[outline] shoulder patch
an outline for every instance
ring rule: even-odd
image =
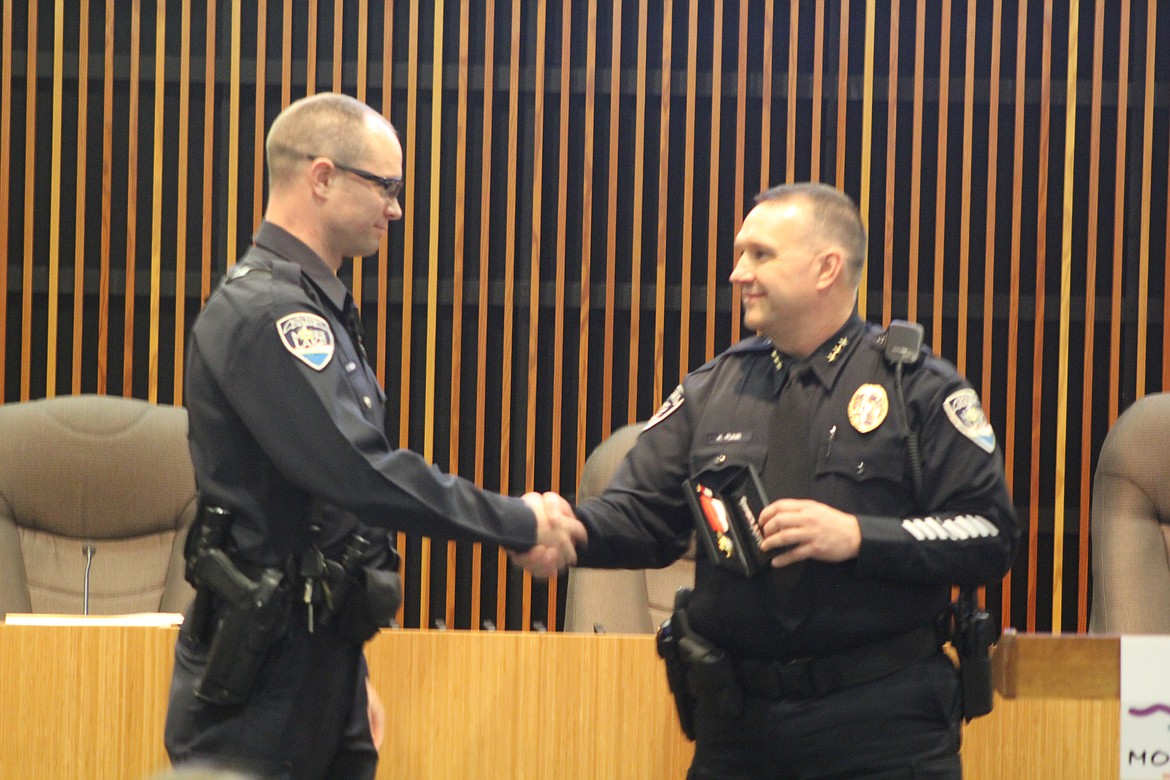
[[[316,371],[321,371],[327,366],[333,357],[335,346],[334,338],[328,322],[318,315],[308,312],[298,312],[281,317],[275,324],[282,343],[290,353]]]
[[[643,429],[642,433],[648,430],[669,416],[684,404],[684,393],[683,386],[680,384],[671,394],[649,420]]]
[[[996,445],[995,434],[982,409],[977,393],[971,388],[964,388],[949,395],[943,403],[945,413],[957,430],[990,455],[994,450]]]

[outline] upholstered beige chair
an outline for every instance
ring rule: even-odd
[[[196,508],[196,492],[187,441],[187,417],[185,409],[123,398],[83,395],[0,405],[0,619],[10,612],[83,613],[88,578],[89,613],[181,612],[194,594],[183,578],[182,546]]]
[[[1121,415],[1103,443],[1094,478],[1091,520],[1093,591],[1089,630],[1095,633],[1170,634],[1170,394],[1157,394],[1140,399]]]
[[[693,543],[681,559],[663,569],[631,570],[609,570],[577,568],[570,571],[566,594],[565,630],[573,632],[653,633],[657,627],[672,612],[675,591],[680,587],[694,585],[694,547]],[[615,431],[588,456],[582,470],[577,499],[582,502],[603,492],[644,426],[641,422],[625,426]]]

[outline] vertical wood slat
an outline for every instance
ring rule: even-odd
[[[602,437],[608,436],[612,429],[614,330],[615,317],[616,261],[618,178],[618,144],[613,140],[619,138],[619,126],[622,42],[621,38],[622,0],[614,0],[612,8],[609,122],[608,135],[609,158],[608,163],[605,294],[603,338],[604,342],[603,354],[601,428]]]
[[[718,259],[720,248],[718,242],[718,218],[721,201],[718,183],[720,158],[722,104],[723,14],[725,0],[718,0],[714,5],[714,18],[711,44],[712,48],[711,109],[710,153],[708,179],[707,257],[705,288],[705,325],[704,362],[711,360],[715,353],[716,300]],[[768,43],[771,35],[770,25],[765,21],[765,64],[763,98],[762,154],[766,157],[769,140],[771,80]],[[741,0],[741,16],[746,13],[746,2]]]
[[[572,9],[561,5],[560,109],[558,146],[557,241],[555,250],[556,264],[554,283],[553,386],[552,391],[551,481],[548,489],[560,493],[561,440],[564,382],[563,378],[564,352],[560,347],[564,342],[565,298],[566,268],[568,264],[566,230],[568,222],[567,205],[568,189],[569,120],[572,25]],[[557,600],[559,576],[548,579],[546,594],[547,628],[555,632],[557,625]],[[588,277],[582,276],[583,285],[587,286]],[[587,224],[582,231],[589,230]]]
[[[410,373],[413,320],[414,272],[414,188],[406,187],[403,191],[403,242],[402,263],[403,295],[401,311],[402,321],[398,375],[399,389],[399,448],[409,448],[409,426],[411,405],[410,390]],[[409,76],[407,80],[407,113],[403,165],[406,182],[414,181],[416,170],[416,151],[415,134],[417,115],[417,89],[419,65],[418,37],[419,33],[419,5],[411,2],[409,12],[407,67]],[[428,629],[426,601],[429,596],[429,569],[424,561],[420,560],[420,629]],[[411,564],[406,554],[401,562],[403,581],[409,583],[408,569]],[[405,552],[407,548],[406,534],[398,533],[398,548]]]
[[[460,23],[459,27],[456,117],[455,201],[458,205],[453,214],[453,273],[450,373],[451,398],[449,408],[450,430],[448,454],[449,471],[453,474],[458,473],[460,447],[462,382],[463,329],[464,261],[467,201],[466,182],[467,148],[467,114],[469,61],[468,54],[470,33],[468,0],[461,0],[459,7]],[[445,623],[449,626],[455,626],[458,543],[447,541]]]
[[[659,151],[657,239],[656,244],[655,302],[652,404],[656,410],[662,402],[665,327],[666,249],[666,228],[669,182],[670,108],[673,23],[673,0],[665,0],[663,7],[662,52]]]
[[[486,377],[488,368],[487,347],[490,255],[490,197],[492,180],[490,158],[492,143],[494,79],[495,0],[488,0],[485,11],[484,54],[484,82],[483,91],[481,160],[480,223],[477,340],[477,377]],[[482,486],[484,482],[485,450],[486,388],[483,380],[477,383],[476,405],[475,468],[474,477],[476,484]],[[481,566],[483,547],[477,542],[472,549],[472,590],[471,621],[473,630],[481,626],[481,593],[482,581]]]
[[[267,0],[258,0],[256,4],[256,45],[254,101],[253,173],[252,180],[253,203],[251,233],[255,232],[261,222],[263,211],[264,177],[264,144],[266,132],[267,57]],[[364,62],[359,58],[359,67],[364,67]]]
[[[341,91],[342,79],[342,66],[344,58],[343,49],[344,15],[345,0],[334,0],[333,5],[334,14],[333,23],[333,36],[331,58],[332,74],[332,91]],[[358,62],[363,62],[359,57]]]
[[[12,62],[12,0],[3,0],[3,24],[0,30],[0,180],[3,184],[0,188],[0,246],[8,247],[9,229],[9,185],[11,172],[10,145]],[[7,344],[8,254],[5,250],[3,263],[0,267],[0,344]],[[0,403],[6,396],[6,360],[0,360]]]
[[[850,4],[849,0],[841,0],[839,14],[838,61],[837,96],[837,120],[835,140],[836,153],[834,183],[840,189],[845,189],[845,164],[848,141],[846,120],[847,116],[849,84],[849,16]],[[867,210],[862,210],[863,219],[867,219]],[[863,161],[861,172],[864,177],[865,166]],[[872,7],[871,2],[866,5]]]
[[[315,94],[316,88],[317,54],[318,0],[309,0],[308,9],[306,57],[306,96]]]
[[[226,244],[227,264],[229,268],[235,264],[239,243],[237,238],[239,174],[239,148],[240,126],[239,122],[241,79],[241,40],[242,34],[241,11],[241,0],[232,0],[229,60],[229,79],[228,92],[229,96],[227,196]]]
[[[775,0],[764,0],[764,56],[761,66],[764,72],[763,89],[764,94],[761,103],[761,126],[759,133],[759,188],[762,192],[772,184],[771,158],[772,136],[772,45],[776,38],[776,7]],[[741,334],[743,298],[737,295],[731,295],[731,341],[735,344]],[[744,208],[737,210],[735,217],[736,233],[743,224]]]
[[[547,0],[537,2],[536,25],[535,76],[533,103],[533,161],[531,205],[531,223],[528,301],[528,334],[525,436],[525,491],[532,490],[534,484],[535,456],[536,392],[537,386],[540,301],[540,269],[543,205],[543,151],[545,83],[545,62],[547,19]],[[527,632],[531,625],[532,577],[526,570],[523,574],[521,613],[521,629]]]
[[[924,59],[925,37],[925,3],[918,3],[916,12],[915,53],[913,101],[909,243],[907,299],[907,320],[917,321],[918,300],[917,296],[920,248],[922,140],[922,134],[925,70]]]
[[[520,0],[513,0],[511,10],[508,131],[507,142],[508,165],[506,170],[510,172],[507,181],[505,277],[504,282],[504,313],[503,343],[505,351],[502,362],[500,470],[500,490],[506,492],[510,483],[511,428],[513,327],[515,292],[515,264],[517,191],[519,106],[520,92],[519,73],[520,69],[521,13]],[[504,627],[506,614],[506,584],[508,565],[505,551],[501,549],[497,551],[497,607],[496,624]]]
[[[205,302],[209,296],[212,276],[212,256],[214,249],[212,232],[214,216],[213,196],[215,92],[216,80],[215,73],[216,55],[216,3],[208,3],[205,36],[205,47],[203,153],[202,230],[201,286],[200,300]]]
[[[165,42],[166,24],[165,3],[159,3],[156,7],[155,54],[155,84],[153,137],[151,249],[148,348],[148,400],[155,404],[158,399],[159,328],[161,320],[162,228],[164,125],[165,91],[165,67],[166,61]]]
[[[593,246],[592,242],[593,226],[594,160],[595,143],[597,56],[597,0],[588,0],[586,37],[583,141],[582,186],[582,213],[580,223],[582,227],[579,314],[580,337],[578,359],[576,440],[574,473],[578,478],[573,485],[579,484],[579,479],[587,453],[586,447],[590,373],[589,352],[591,334],[590,329],[592,306],[591,286]],[[550,628],[555,624],[550,620]],[[554,449],[560,448],[554,443]]]
[[[1150,222],[1152,171],[1152,152],[1154,129],[1154,96],[1156,77],[1155,71],[1157,20],[1157,3],[1151,2],[1147,7],[1146,40],[1146,68],[1145,75],[1141,197],[1140,207],[1141,223],[1136,286],[1137,299],[1135,400],[1143,397],[1146,392],[1146,367],[1148,343],[1147,335],[1149,302],[1148,289],[1149,280]]]
[[[358,0],[358,15],[355,98],[364,103],[368,103],[366,94],[368,62],[368,0]],[[343,10],[344,4],[339,0],[335,7],[334,60],[334,91],[344,91],[341,63],[344,59],[344,51],[340,30],[343,30],[344,16]],[[360,311],[364,299],[363,295],[364,259],[360,256],[354,256],[351,262],[351,295]]]
[[[932,325],[933,336],[932,344],[936,353],[943,354],[943,306],[945,259],[947,157],[949,112],[951,16],[951,0],[943,0],[940,36],[940,49],[936,181],[934,221],[935,232],[934,255]],[[920,39],[920,46],[926,42]]]
[[[1043,389],[1043,367],[1047,249],[1046,217],[1048,208],[1048,185],[1051,100],[1051,23],[1052,1],[1045,0],[1041,64],[1040,126],[1039,130],[1036,263],[1035,301],[1033,337],[1032,428],[1031,444],[1029,541],[1030,559],[1028,585],[1027,631],[1035,631],[1036,624],[1038,565],[1031,557],[1038,554],[1038,536],[1040,493],[1040,461],[1038,454],[1041,448],[1042,427],[1037,421],[1041,420]]]
[[[897,143],[899,38],[900,32],[900,0],[891,0],[890,8],[887,101],[888,107],[885,164],[886,168],[885,191],[885,210],[882,282],[882,324],[888,324],[893,316],[893,280],[896,186],[896,157]]]
[[[645,155],[646,90],[647,60],[647,0],[639,2],[635,109],[634,180],[633,194],[635,202],[632,226],[632,257],[631,266],[629,334],[630,348],[627,373],[627,410],[624,423],[632,423],[637,419],[637,384],[640,340],[641,280],[643,220],[643,206]]]
[[[24,233],[21,316],[21,358],[20,397],[21,401],[30,399],[31,383],[32,292],[35,210],[35,188],[36,86],[37,27],[38,21],[37,4],[30,4],[28,8],[28,25],[26,49],[26,92],[24,186]]]
[[[429,176],[432,183],[428,211],[429,234],[427,247],[428,265],[425,338],[423,456],[429,463],[434,460],[435,391],[437,336],[440,209],[441,154],[432,154]],[[442,96],[443,22],[444,0],[435,3],[431,53],[432,71],[432,96]],[[421,564],[423,568],[423,599],[419,622],[430,622],[429,578],[432,540],[427,535],[421,539]],[[442,100],[436,98],[431,101],[431,149],[441,149]]]
[[[1079,0],[1074,0],[1069,7],[1068,60],[1066,80],[1065,153],[1063,170],[1064,186],[1062,209],[1062,240],[1059,315],[1056,440],[1054,515],[1053,602],[1052,632],[1061,633],[1063,607],[1064,541],[1067,464],[1068,371],[1073,239],[1073,189],[1075,182],[1076,124],[1079,27]]]
[[[746,110],[747,96],[748,6],[747,2],[741,2],[738,31],[738,55],[736,69],[736,121],[733,223],[737,235],[744,216],[745,177],[746,173],[743,164],[746,146]],[[739,342],[741,322],[739,314],[740,298],[738,289],[733,289],[731,320],[731,343]],[[737,262],[739,257],[733,257],[733,262]]]
[[[378,302],[376,309],[375,371],[379,384],[386,389],[386,372],[388,343],[389,281],[389,251],[388,242],[381,242],[376,263],[377,270]],[[381,112],[393,122],[396,118],[393,109],[393,59],[394,11],[393,0],[383,0],[383,12],[382,81],[382,103]],[[400,607],[399,623],[402,624]],[[399,542],[404,537],[400,533]]]
[[[186,274],[187,269],[188,169],[190,129],[191,31],[190,4],[184,4],[181,10],[180,33],[179,114],[177,174],[177,216],[175,245],[176,267],[176,285],[174,311],[175,329],[173,345],[174,354],[173,371],[173,403],[178,406],[183,404],[183,374],[184,366],[186,305],[187,301]]]
[[[823,101],[824,43],[824,0],[814,0],[813,70],[812,75],[812,110],[811,149],[811,160],[809,180],[820,182],[822,177],[821,149]]]
[[[1027,32],[1027,2],[1018,5],[1015,77],[1013,147],[1012,208],[1009,295],[1007,377],[1007,406],[1005,410],[1005,437],[1004,450],[1006,482],[1010,492],[1014,486],[1016,419],[1017,378],[1019,369],[1018,350],[1019,341],[1021,232],[1023,165],[1022,147],[1024,135]],[[1012,576],[1010,571],[1004,581],[1001,612],[1004,625],[1010,625],[1011,607],[1010,593]],[[1028,570],[1034,568],[1037,552],[1029,524]]]
[[[1122,0],[1119,36],[1118,101],[1116,119],[1116,150],[1115,161],[1113,239],[1110,317],[1110,349],[1109,426],[1113,425],[1119,415],[1119,399],[1121,368],[1121,347],[1120,340],[1122,316],[1122,297],[1123,293],[1122,276],[1124,264],[1125,180],[1127,154],[1130,28],[1131,0]]]
[[[696,76],[698,53],[698,9],[696,4],[690,3],[687,24],[687,55],[686,59],[684,165],[683,202],[683,244],[681,248],[681,290],[679,340],[679,364],[678,379],[680,383],[689,366],[689,357],[692,259],[694,216],[694,184],[696,103]],[[660,398],[662,385],[660,381],[656,398]],[[660,256],[665,255],[665,245],[660,249]],[[712,159],[718,158],[713,154]]]
[[[968,319],[971,236],[971,194],[974,121],[975,47],[976,40],[977,2],[970,0],[967,9],[964,70],[962,170],[961,174],[962,190],[961,199],[959,279],[956,364],[960,373],[967,374],[966,359],[968,343]]]
[[[84,292],[87,200],[86,196],[89,75],[88,71],[89,49],[89,0],[80,0],[78,9],[79,27],[78,56],[78,85],[75,176],[74,271],[72,321],[71,393],[75,395],[82,392],[81,377],[84,351],[82,341],[84,329]],[[0,178],[1,189],[7,189],[7,175]],[[0,344],[4,343],[3,334],[0,330]]]
[[[992,389],[992,369],[994,357],[994,316],[996,265],[996,252],[998,185],[999,117],[1002,33],[1002,0],[992,0],[991,58],[989,80],[989,112],[987,154],[987,210],[985,220],[984,289],[982,356],[982,376],[980,386],[980,394],[985,408],[995,408]],[[1001,585],[1001,602],[1006,603],[1010,601],[1010,571]],[[1006,625],[1001,606],[1001,621]],[[1014,406],[1010,401],[1004,407]]]
[[[1094,11],[1094,33],[1090,109],[1090,143],[1089,152],[1085,289],[1085,329],[1083,355],[1084,376],[1081,421],[1079,498],[1078,601],[1077,633],[1085,633],[1088,623],[1088,588],[1092,468],[1092,444],[1094,385],[1094,360],[1096,329],[1096,278],[1099,234],[1098,229],[1100,188],[1101,130],[1104,28],[1104,0],[1096,0]]]
[[[281,50],[281,105],[283,111],[291,102],[292,66],[292,22],[294,13],[293,4],[294,0],[284,0],[283,10],[281,39],[282,43]]]
[[[58,4],[53,18],[54,36],[50,145],[51,149],[50,170],[50,214],[60,214],[61,180],[61,155],[62,145],[61,130],[63,106],[63,89],[64,7]],[[60,220],[54,219],[50,221],[49,236],[46,355],[46,398],[56,395],[57,338],[59,311]]]
[[[122,395],[129,398],[132,394],[133,342],[135,307],[135,279],[137,244],[138,115],[140,60],[141,9],[139,0],[134,0],[132,7],[130,60],[130,94],[128,140],[128,158],[126,212],[127,217],[125,266],[126,272],[124,306]]]
[[[875,45],[875,0],[867,0],[865,7],[866,11],[864,42],[862,117],[862,138],[861,180],[859,206],[868,236],[869,227],[870,197],[873,141],[872,134],[872,116]],[[862,317],[866,317],[868,284],[861,283],[858,295],[858,309]],[[839,186],[844,186],[843,162],[838,176]],[[868,275],[868,251],[862,279],[866,279]],[[842,124],[839,129],[839,135],[844,138],[845,132]],[[843,39],[842,48],[847,49],[847,41]],[[843,30],[847,25],[843,22]]]
[[[112,3],[107,3],[105,11],[103,45],[103,110],[100,256],[98,310],[97,365],[96,392],[101,395],[106,393],[108,372],[110,253],[113,167],[112,154],[114,33],[114,11]]]
[[[800,0],[789,0],[789,30],[788,53],[787,89],[786,138],[786,183],[793,183],[795,179],[796,121],[796,107],[798,88],[798,53]],[[741,42],[743,35],[743,24],[741,20]]]
[[[984,269],[984,302],[982,315],[983,329],[980,393],[985,409],[994,404],[992,389],[992,371],[994,355],[994,319],[998,186],[997,182],[999,153],[999,115],[1002,33],[1002,0],[993,0],[989,81],[989,110],[987,152],[987,168]]]

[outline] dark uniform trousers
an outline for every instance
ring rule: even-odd
[[[959,752],[961,733],[961,702],[957,673],[949,658],[941,652],[884,678],[813,698],[772,699],[757,694],[745,697],[743,712],[737,717],[728,717],[700,704],[696,720],[696,752],[687,780],[840,780],[859,778],[870,780],[959,780],[962,776]]]
[[[196,765],[237,770],[265,780],[373,779],[378,759],[370,735],[365,688],[367,669],[360,645],[340,637],[332,626],[318,626],[312,634],[308,631],[304,606],[294,606],[285,637],[275,646],[260,672],[251,701],[235,708],[205,703],[193,694],[207,662],[207,646],[187,643],[185,635],[177,643],[165,738],[167,750],[175,767]]]

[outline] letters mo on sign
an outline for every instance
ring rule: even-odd
[[[1170,662],[1170,636],[1122,636],[1121,641],[1120,780],[1170,780]]]

